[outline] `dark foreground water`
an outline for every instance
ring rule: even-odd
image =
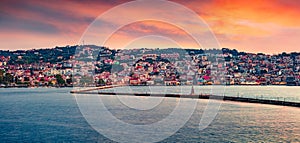
[[[76,103],[75,97],[68,92],[72,89],[60,89],[52,88],[50,89],[41,88],[37,89],[0,89],[0,142],[113,142],[99,133],[90,126],[82,115]],[[204,100],[199,100],[199,103],[194,114],[187,124],[177,132],[161,142],[300,142],[300,108],[253,104],[247,103],[225,102],[223,103],[217,116],[210,126],[200,132],[198,127],[201,115],[204,109],[203,103],[208,102]],[[122,116],[128,109],[123,109],[117,106],[118,110],[114,110],[114,106],[110,105],[114,114]],[[131,118],[126,116],[127,122],[139,122],[145,120],[150,117]],[[177,100],[169,98],[167,103],[173,103]],[[109,95],[106,100],[110,100]],[[161,111],[160,115],[165,112]],[[156,118],[155,116],[150,118]]]

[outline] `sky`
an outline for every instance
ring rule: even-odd
[[[190,9],[196,13],[208,25],[209,29],[203,30],[199,30],[195,24],[196,19],[190,17],[184,12],[180,14],[165,13],[170,19],[182,19],[182,23],[193,29],[195,33],[206,39],[205,34],[206,30],[211,30],[219,42],[220,46],[241,51],[256,53],[261,52],[271,54],[286,52],[300,51],[300,18],[300,1],[292,0],[253,0],[249,1],[245,0],[191,0],[187,1],[179,0],[172,1]],[[81,44],[83,35],[94,20],[100,15],[115,7],[129,1],[111,0],[100,0],[96,1],[88,0],[84,1],[78,0],[51,0],[47,1],[37,0],[0,0],[0,50],[8,50],[48,48],[57,46],[74,45]],[[182,47],[191,48],[198,48],[193,39],[186,31],[172,24],[156,21],[141,21],[129,24],[122,27],[111,36],[104,46],[112,48],[124,48],[129,45],[149,47],[162,47],[175,46],[174,41],[179,43]],[[132,7],[125,11],[131,14],[127,17],[120,17],[121,13],[117,13],[108,20],[97,21],[102,25],[107,27],[93,33],[94,39],[90,38],[84,39],[85,44],[102,44],[97,42],[97,38],[99,38],[114,25],[127,18],[145,16],[149,12],[159,15],[163,8],[153,6],[145,5],[146,9],[139,7]],[[204,46],[203,48],[213,48]],[[150,35],[157,35],[156,37]]]

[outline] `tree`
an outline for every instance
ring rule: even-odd
[[[5,71],[4,70],[0,70],[0,84],[3,84],[4,82],[4,75]]]
[[[53,82],[51,81],[49,81],[48,84],[49,86],[53,86]]]
[[[199,49],[201,50],[198,50],[198,54],[204,54],[205,53],[203,49]]]
[[[106,84],[104,80],[103,79],[99,79],[98,81],[98,85],[101,86],[105,85]]]
[[[6,73],[4,77],[4,82],[7,84],[13,83],[14,82],[14,78],[10,73]]]
[[[55,74],[56,81],[57,79],[57,83],[60,87],[61,86],[65,84],[65,81],[62,77],[62,75],[58,74],[56,76]]]

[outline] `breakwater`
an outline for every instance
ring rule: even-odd
[[[204,99],[220,100],[225,101],[231,101],[249,103],[267,104],[274,105],[287,106],[296,107],[300,107],[300,103],[299,102],[285,101],[268,99],[252,98],[248,97],[244,97],[224,96],[219,95],[203,94],[170,94],[150,93],[140,93],[142,92],[137,93],[109,92],[103,92],[102,89],[112,88],[117,87],[123,85],[112,85],[108,86],[105,86],[93,88],[77,90],[72,90],[71,93],[88,94],[110,95],[115,95],[134,96],[142,96],[161,97],[181,98]],[[96,90],[98,92],[88,92],[90,91],[94,91]]]
[[[254,103],[267,104],[276,105],[289,106],[296,107],[300,107],[300,103],[287,101],[273,100],[265,99],[261,99],[242,97],[233,97],[229,96],[211,95],[206,95],[202,94],[198,95],[172,94],[158,94],[140,93],[116,93],[102,92],[98,92],[98,94],[105,95],[125,95],[138,96],[142,96],[161,97],[167,97],[184,98],[203,99],[224,100],[222,101],[234,101],[239,102]]]
[[[122,86],[124,85],[108,85],[106,86],[94,87],[92,88],[78,89],[71,90],[70,93],[86,93],[86,92],[98,90],[112,88]]]

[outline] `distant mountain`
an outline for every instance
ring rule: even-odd
[[[0,56],[8,57],[9,55],[10,59],[8,62],[8,64],[12,65],[17,64],[23,64],[42,63],[48,63],[46,62],[53,63],[57,63],[65,61],[70,59],[72,55],[73,56],[74,56],[76,51],[77,45],[73,46],[58,47],[45,49],[20,50],[14,51],[4,50],[0,50]],[[85,45],[93,48],[104,48],[100,46],[90,45]]]
[[[110,49],[106,47],[93,45],[89,45],[81,46],[76,45],[72,46],[58,47],[53,48],[43,49],[21,50],[14,51],[4,50],[0,50],[0,58],[4,56],[5,57],[10,57],[8,64],[10,65],[21,64],[44,63],[58,63],[69,60],[69,59],[76,54],[76,49],[79,51],[83,48],[89,47],[91,49],[98,49],[93,51],[92,55],[98,59],[99,59],[99,56],[108,55],[105,52],[109,51],[112,60],[117,52],[123,52],[127,50],[131,50],[130,54],[137,55],[151,53],[153,54],[170,53],[176,52],[180,54],[185,54],[181,52],[187,53],[190,55],[195,55],[207,53],[215,54],[224,53],[228,53],[235,57],[239,55],[245,55],[250,53],[240,52],[235,49],[224,48],[220,49],[210,49],[206,50],[198,49],[188,49],[174,48],[160,49],[147,51],[147,48],[134,49],[130,49],[118,50]],[[293,59],[300,54],[300,53],[296,52],[288,53],[283,52],[282,54],[278,54],[279,57],[284,56],[289,56]],[[262,53],[257,53],[257,55],[265,55]],[[86,56],[81,56],[84,57]]]

